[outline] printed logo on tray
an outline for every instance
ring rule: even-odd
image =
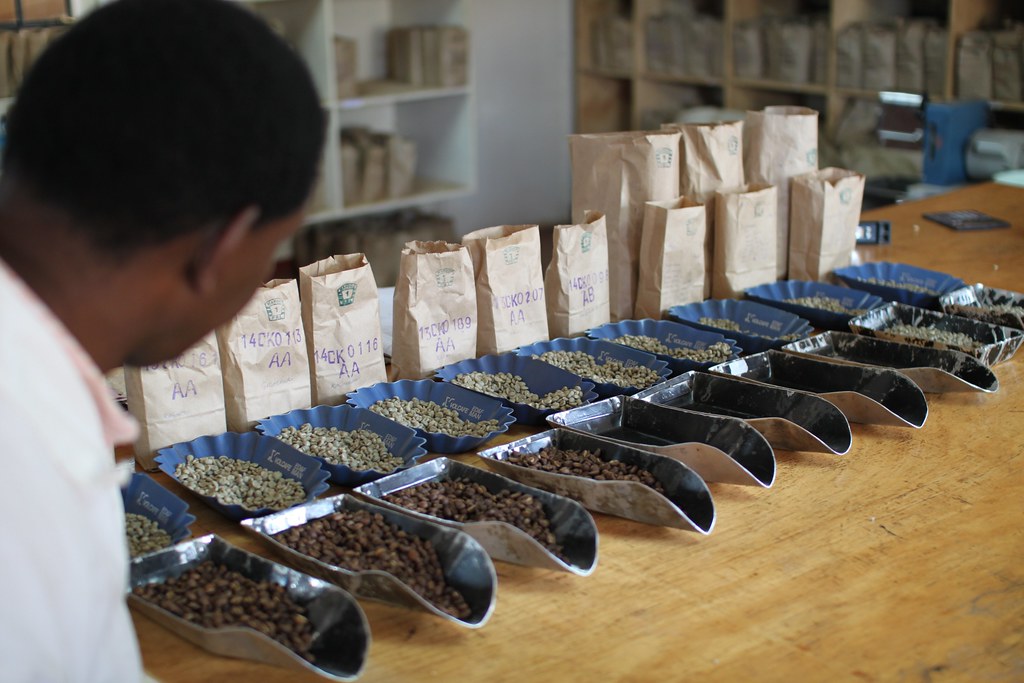
[[[655,155],[655,162],[658,168],[671,168],[673,165],[673,153],[671,149],[667,147],[657,148]]]
[[[453,286],[455,282],[455,271],[451,268],[441,268],[435,272],[435,280],[438,287],[444,289]]]
[[[589,252],[592,246],[592,234],[588,232],[584,232],[581,236],[580,247],[582,253],[586,253]]]
[[[345,307],[351,305],[355,301],[357,290],[357,283],[343,283],[337,290],[338,303],[340,307]]]
[[[268,320],[271,321],[277,321],[284,320],[286,316],[286,307],[283,298],[274,298],[265,301],[265,308]]]
[[[848,188],[841,190],[839,196],[840,202],[844,205],[849,205],[852,199],[852,190]]]
[[[520,247],[512,245],[504,248],[502,251],[503,258],[506,265],[514,265],[518,263],[519,259]]]
[[[737,136],[733,135],[734,136],[730,136],[727,142],[727,152],[732,156],[737,156],[739,149],[739,140]]]

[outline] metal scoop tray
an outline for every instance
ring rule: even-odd
[[[492,563],[484,550],[474,539],[451,528],[405,514],[401,511],[376,505],[347,494],[340,495],[313,502],[264,517],[242,520],[242,526],[262,539],[300,569],[342,587],[357,597],[376,600],[415,609],[421,609],[463,626],[478,628],[485,624],[493,610],[496,597],[496,574]],[[275,539],[273,535],[342,510],[365,510],[382,515],[386,521],[413,535],[428,540],[437,552],[446,582],[464,598],[471,611],[467,618],[459,618],[437,607],[391,573],[379,570],[355,571],[327,563],[296,551]]]
[[[383,505],[413,516],[458,529],[473,537],[493,559],[516,564],[571,572],[585,577],[596,569],[598,551],[598,532],[592,516],[576,501],[538,489],[488,471],[446,458],[439,458],[358,487],[354,491]],[[562,546],[565,558],[560,558],[528,534],[514,525],[500,521],[459,522],[413,511],[391,502],[387,499],[388,494],[413,486],[434,481],[445,481],[464,478],[483,485],[492,493],[508,490],[527,493],[539,499],[549,519],[556,543]]]
[[[962,316],[985,322],[1018,329],[1024,329],[1024,293],[990,287],[979,283],[955,290],[940,297],[939,302],[944,313]],[[992,310],[993,306],[1009,305],[1013,308],[1008,311]]]
[[[715,366],[712,371],[752,381],[815,393],[836,405],[851,422],[900,426],[921,427],[926,422],[928,411],[927,402],[920,388],[904,375],[892,369],[853,365],[771,350]]]
[[[852,438],[849,422],[839,409],[831,403],[813,394],[766,385],[759,385],[726,376],[693,371],[636,394],[634,398],[659,405],[743,419],[764,435],[773,448],[828,453],[842,455],[851,448]]]
[[[245,627],[204,628],[129,592],[129,603],[135,609],[184,639],[216,655],[253,660],[281,667],[313,672],[332,681],[355,681],[364,667],[370,643],[370,630],[364,614],[355,599],[340,588],[243,550],[214,535],[206,535],[133,560],[130,566],[130,588],[161,582],[178,576],[204,562],[215,562],[252,579],[269,581],[286,587],[289,597],[307,609],[310,621],[317,636],[311,649],[317,663],[310,662],[275,640],[253,629]]]
[[[647,524],[692,530],[705,534],[709,534],[715,525],[716,515],[711,494],[705,482],[694,471],[677,461],[619,443],[583,433],[556,428],[479,452],[478,456],[485,459],[495,469],[507,477],[575,499],[591,510]],[[638,482],[618,480],[598,480],[577,475],[555,473],[508,463],[507,459],[511,453],[535,453],[549,447],[577,450],[599,450],[604,460],[618,460],[641,468],[651,473],[666,490],[667,495],[662,495],[649,486]]]
[[[956,350],[925,347],[845,332],[830,331],[785,345],[782,350],[808,355],[823,357],[833,361],[895,368],[908,377],[924,391],[933,393],[977,391],[990,393],[998,390],[999,382],[994,373],[977,358]]]
[[[681,461],[707,481],[770,487],[775,480],[776,464],[773,450],[763,435],[743,420],[668,407],[626,397],[613,397],[602,401],[551,416],[548,421],[553,425],[591,434]]]
[[[857,333],[925,347],[958,350],[973,356],[989,366],[1009,360],[1024,340],[1024,331],[998,325],[994,325],[955,315],[950,315],[903,304],[892,303],[851,319],[849,328]],[[896,324],[904,324],[919,328],[926,328],[964,334],[974,342],[977,346],[963,346],[936,341],[924,340],[905,336],[891,330]]]

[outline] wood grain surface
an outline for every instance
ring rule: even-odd
[[[361,681],[756,681],[1024,681],[1024,358],[1018,357],[994,369],[1002,386],[996,394],[928,394],[930,416],[922,429],[853,425],[853,448],[844,456],[778,451],[778,478],[772,490],[712,484],[719,519],[709,537],[595,514],[600,534],[599,561],[594,575],[584,577],[496,563],[499,581],[496,611],[482,630],[468,630],[423,613],[363,601],[374,639]],[[893,221],[893,244],[860,249],[862,261],[893,260],[939,270],[995,287],[1024,291],[1024,190],[986,183],[929,200],[878,209],[863,217]],[[146,671],[160,681],[313,681],[318,677],[208,654],[135,613]],[[980,209],[1013,222],[1011,229],[959,233],[922,219],[922,211]],[[161,474],[156,478],[189,501],[198,518],[193,535],[214,532],[251,550],[270,552]],[[506,441],[532,432],[519,426],[501,439]],[[480,465],[471,453],[458,459]]]

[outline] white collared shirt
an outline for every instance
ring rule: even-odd
[[[139,649],[125,599],[128,561],[119,477],[114,465],[113,444],[131,442],[138,427],[112,400],[99,371],[74,338],[4,262],[0,261],[0,496],[0,541],[3,555],[0,574],[0,679],[21,683],[78,681],[105,682],[139,681],[142,676]]]

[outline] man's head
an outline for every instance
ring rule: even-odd
[[[325,133],[324,117],[315,88],[301,59],[257,17],[238,3],[216,0],[120,0],[88,14],[42,54],[22,86],[7,121],[7,141],[3,156],[5,197],[13,192],[66,216],[72,229],[91,246],[91,257],[108,258],[112,264],[128,262],[145,252],[186,245],[182,274],[196,296],[188,311],[168,310],[181,338],[132,351],[140,362],[176,351],[234,313],[264,276],[276,244],[299,226],[304,205],[314,183]]]

